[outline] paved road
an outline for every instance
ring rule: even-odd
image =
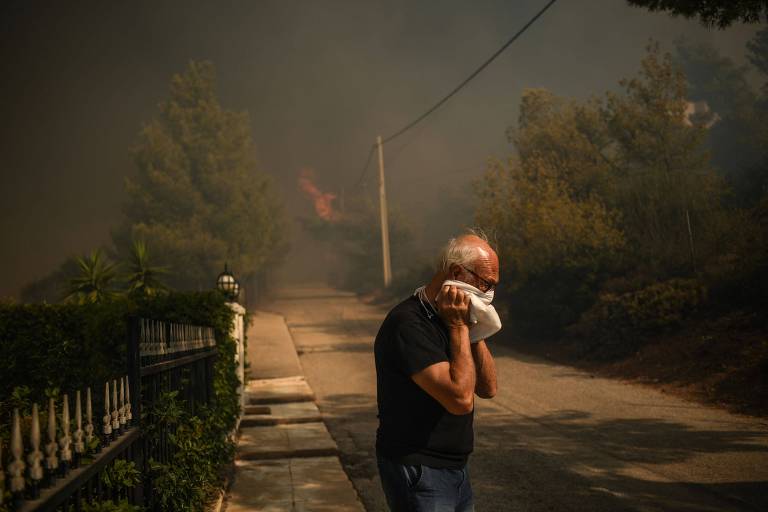
[[[495,399],[476,402],[476,449],[469,462],[478,511],[617,511],[622,510],[663,511],[768,510],[768,423],[689,403],[647,388],[593,377],[578,370],[530,357],[491,343],[499,371],[499,393]],[[375,468],[376,389],[372,345],[375,334],[386,310],[360,303],[354,296],[319,286],[286,289],[269,309],[284,314],[298,351],[303,369],[319,400],[318,404],[331,433],[342,452],[342,462],[368,511],[386,511]]]

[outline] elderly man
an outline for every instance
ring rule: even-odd
[[[438,270],[430,282],[391,310],[381,326],[375,341],[379,422],[376,445],[378,467],[387,501],[392,511],[442,511],[461,512],[473,510],[472,495],[466,461],[473,448],[473,424],[474,396],[493,398],[497,385],[495,363],[484,339],[471,342],[471,333],[481,332],[482,327],[472,322],[482,310],[489,307],[498,325],[491,333],[501,327],[494,309],[489,305],[499,278],[498,257],[484,236],[474,232],[451,239],[443,250]]]

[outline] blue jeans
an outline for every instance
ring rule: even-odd
[[[460,469],[442,469],[421,465],[413,465],[401,464],[379,456],[377,460],[383,489],[391,512],[474,512],[472,491],[467,466]]]

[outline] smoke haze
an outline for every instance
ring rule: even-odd
[[[544,1],[453,1],[409,2],[191,2],[63,2],[5,1],[0,9],[0,94],[2,98],[0,201],[0,274],[0,297],[17,295],[23,285],[52,271],[67,255],[82,254],[109,240],[109,230],[120,220],[124,178],[134,171],[129,151],[141,126],[155,115],[157,104],[167,96],[169,79],[191,60],[211,60],[217,68],[221,103],[228,109],[249,111],[260,169],[273,177],[282,193],[289,218],[314,214],[314,205],[296,185],[300,170],[312,167],[318,192],[339,196],[375,192],[375,161],[367,172],[368,188],[355,188],[370,147],[377,135],[387,136],[424,111],[470,73],[544,5]],[[735,25],[724,31],[705,29],[695,21],[671,18],[663,13],[652,14],[613,0],[561,1],[462,92],[429,119],[385,148],[389,199],[420,228],[430,229],[440,222],[433,210],[448,197],[467,202],[470,182],[480,174],[488,157],[504,157],[511,152],[504,130],[516,120],[521,91],[528,87],[545,87],[560,95],[583,98],[615,87],[619,78],[635,74],[649,38],[659,40],[667,51],[678,36],[709,43],[739,64],[744,63],[744,45],[760,27]],[[302,256],[303,235],[295,228],[290,275],[301,279],[315,271]]]

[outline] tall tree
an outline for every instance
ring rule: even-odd
[[[624,89],[623,93],[607,93],[604,114],[613,142],[615,196],[607,198],[610,204],[622,212],[622,224],[640,264],[659,277],[690,268],[692,231],[697,230],[695,244],[701,246],[713,225],[710,213],[719,210],[724,187],[711,168],[705,145],[707,124],[692,122],[688,114],[687,87],[685,76],[674,64],[670,54],[661,52],[658,44],[649,44],[638,76],[620,82]]]
[[[538,325],[561,326],[574,321],[594,300],[603,282],[610,277],[625,276],[623,287],[642,287],[650,282],[692,273],[692,249],[699,269],[723,255],[723,247],[733,247],[724,235],[732,231],[735,222],[721,207],[724,184],[712,170],[704,143],[707,132],[706,119],[692,119],[688,112],[687,87],[684,75],[675,67],[669,54],[662,54],[657,44],[650,44],[637,76],[620,82],[624,91],[580,102],[564,100],[545,90],[527,90],[522,97],[518,124],[507,132],[518,154],[506,164],[495,163],[479,183],[478,223],[498,238],[500,253],[508,268],[504,278],[509,287],[510,314],[519,322],[537,321]]]
[[[131,239],[145,239],[174,271],[169,281],[175,288],[208,288],[226,261],[243,278],[248,278],[279,257],[282,241],[281,215],[269,178],[257,170],[248,113],[224,110],[217,99],[215,70],[210,62],[191,62],[184,73],[175,75],[171,80],[170,97],[160,104],[159,115],[142,129],[139,142],[134,151],[137,173],[125,181],[128,199],[124,207],[125,223],[112,235],[120,253],[129,254]]]
[[[768,16],[768,0],[628,0],[629,5],[643,7],[651,11],[666,11],[675,16],[682,16],[686,18],[699,18],[702,23],[707,26],[717,26],[722,29],[735,22],[754,23],[765,21]]]
[[[476,222],[497,240],[500,257],[505,262],[504,289],[500,291],[510,305],[509,313],[515,324],[524,327],[555,329],[572,322],[593,302],[598,280],[615,262],[624,245],[624,237],[618,227],[619,219],[615,211],[611,211],[596,192],[605,189],[608,163],[600,155],[606,144],[605,125],[594,102],[582,105],[562,100],[545,90],[527,90],[522,97],[518,124],[507,132],[518,154],[507,162],[494,162],[478,185],[477,192],[479,197]]]

